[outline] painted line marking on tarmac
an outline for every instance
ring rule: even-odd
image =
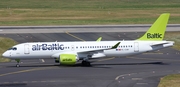
[[[117,80],[121,77],[128,76],[130,76],[134,74],[138,74],[136,73],[129,73],[131,74],[126,74],[120,75],[115,78],[115,80]]]
[[[66,31],[65,33],[79,40],[84,41],[86,41],[82,39],[74,35],[73,35]]]
[[[141,53],[144,54],[165,54],[163,53]]]
[[[43,63],[46,61],[43,59],[38,59]]]
[[[30,81],[33,83],[37,83],[39,81]]]
[[[135,59],[148,60],[160,60],[173,61],[180,61],[180,60],[176,60],[164,59],[160,59],[148,58],[139,58],[131,57],[126,57],[130,59]]]
[[[132,78],[132,80],[142,80],[142,78]]]
[[[107,58],[99,60],[97,61],[102,61],[111,60],[115,58],[116,57],[111,57],[113,58]]]
[[[0,74],[0,78],[1,76],[5,76],[9,75],[22,73],[35,71],[41,70],[52,69],[54,68],[52,67],[47,67],[45,68],[37,68],[24,70],[12,72],[7,73],[3,74]]]
[[[42,82],[48,82],[46,81],[39,81]]]
[[[9,82],[2,82],[5,84],[11,83]]]
[[[149,83],[137,83],[135,84],[142,85],[147,85]]]
[[[55,80],[46,80],[48,81],[43,80],[41,81],[21,81],[17,82],[19,81],[9,82],[0,82],[0,85],[11,84],[25,83],[48,83],[46,82],[52,83],[59,82],[63,82],[63,83],[67,81],[63,80],[65,81]]]
[[[12,82],[15,83],[20,83],[18,82]]]
[[[28,83],[28,81],[24,81],[21,83]]]

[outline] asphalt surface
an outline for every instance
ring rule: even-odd
[[[43,60],[22,60],[21,67],[15,68],[16,62],[13,61],[9,63],[0,63],[0,87],[155,87],[159,84],[160,78],[166,75],[180,73],[180,60],[179,55],[180,57],[180,52],[170,48],[165,48],[167,49],[160,50],[156,52],[149,53],[145,53],[140,55],[118,58],[110,57],[112,58],[99,59],[92,62],[92,66],[88,67],[82,67],[79,63],[74,66],[62,66],[55,63],[54,64],[54,60],[47,59],[42,61]],[[0,36],[13,38],[20,43],[24,42],[57,41],[78,41],[80,40],[89,41],[95,40],[102,35],[103,39],[101,40],[131,40],[135,39],[139,37],[145,33],[129,32],[113,32],[91,33],[71,33],[67,32],[65,33],[30,33],[4,34],[0,34]]]
[[[138,24],[134,25],[82,25],[66,26],[0,26],[0,34],[9,33],[65,33],[67,32],[74,33],[91,32],[89,33],[96,32],[146,32],[149,28],[152,25],[150,24]],[[165,31],[179,31],[180,25],[178,24],[171,24],[167,26],[167,30]]]

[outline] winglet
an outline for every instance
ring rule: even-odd
[[[166,31],[166,28],[170,14],[168,13],[164,13],[159,16],[159,17],[149,29],[143,36],[136,40],[154,40],[159,41],[163,40],[165,31]]]
[[[102,39],[102,37],[99,37],[96,41],[96,42],[100,42]]]
[[[119,42],[113,46],[112,47],[111,49],[115,49],[119,46],[120,42]]]

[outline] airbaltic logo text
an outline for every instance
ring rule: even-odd
[[[149,39],[158,38],[162,38],[162,34],[157,33],[151,34],[152,33],[147,33],[147,38]]]
[[[64,50],[64,45],[62,44],[35,44],[37,45],[32,45],[32,49],[33,51],[46,50]]]
[[[72,59],[64,59],[61,61],[72,61]]]

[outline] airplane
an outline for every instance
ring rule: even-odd
[[[64,65],[75,65],[78,61],[82,61],[82,65],[91,65],[89,61],[89,60],[93,59],[109,57],[117,57],[134,55],[157,50],[164,48],[173,46],[174,45],[174,41],[167,41],[163,40],[166,28],[169,18],[170,14],[168,13],[164,13],[159,16],[159,17],[148,30],[143,36],[135,40],[127,40],[119,41],[121,40],[111,41],[101,41],[102,37],[101,37],[95,41],[77,41],[71,42],[73,41],[65,42],[30,42],[18,44],[14,46],[13,46],[2,54],[2,56],[7,58],[14,59],[17,61],[16,67],[20,67],[19,63],[21,59],[47,59],[45,58],[55,59],[55,62]]]

